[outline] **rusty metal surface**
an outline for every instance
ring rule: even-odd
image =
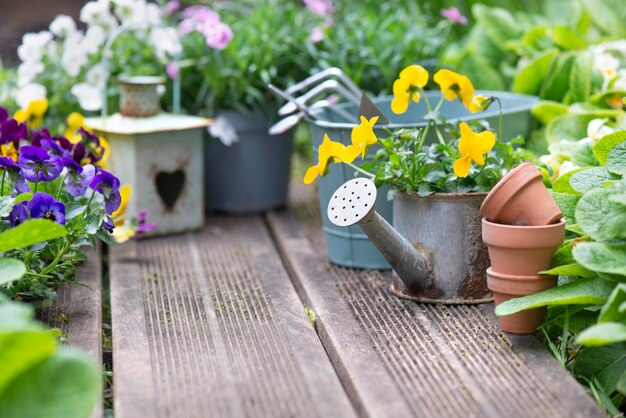
[[[375,408],[379,405],[371,397],[391,391],[402,399],[404,406],[398,406],[395,399],[387,400],[387,404],[394,404],[394,413],[425,417],[591,417],[604,416],[593,400],[532,336],[510,337],[500,331],[492,314],[493,305],[452,306],[414,303],[393,296],[388,289],[390,273],[342,268],[326,263],[325,275],[317,274],[314,278],[306,277],[306,264],[297,259],[304,253],[300,250],[291,261],[293,271],[300,272],[294,278],[302,296],[319,313],[318,326],[326,346],[341,373],[355,404]],[[289,209],[303,228],[301,236],[306,238],[319,258],[318,263],[325,263],[323,237],[317,207],[317,197],[312,188],[293,183]],[[371,367],[380,362],[395,385],[379,392],[364,385],[359,386],[358,380],[368,378],[362,369],[340,358],[346,353],[346,346],[360,353],[371,350]],[[270,224],[284,246],[283,251],[292,251],[288,245],[302,239],[288,219],[291,215],[285,213],[270,216]],[[355,336],[345,338],[341,321],[336,318],[343,304],[348,305],[352,318],[345,318],[346,325],[355,320],[369,346],[352,347]],[[282,235],[279,229],[291,224],[291,231]]]

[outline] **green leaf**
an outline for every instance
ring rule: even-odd
[[[16,197],[6,196],[0,196],[0,218],[9,216],[12,209],[15,205],[24,201],[30,200],[32,197],[32,193],[22,193]]]
[[[612,244],[597,242],[582,242],[573,247],[572,253],[576,261],[586,268],[598,272],[622,275],[626,277],[626,244]],[[625,230],[626,224],[623,224]]]
[[[596,277],[596,275],[594,272],[589,270],[577,263],[570,263],[572,264],[561,265],[552,269],[540,272],[540,274],[552,275],[575,276],[586,278]]]
[[[572,188],[579,193],[584,193],[596,189],[600,189],[604,187],[606,183],[610,183],[618,179],[615,176],[608,172],[606,168],[602,167],[594,167],[587,169],[579,170],[572,175],[569,182]]]
[[[626,173],[626,140],[614,146],[609,152],[607,156],[606,163],[607,169],[613,173],[619,174],[625,177]]]
[[[567,193],[561,193],[553,192],[552,196],[562,212],[564,217],[568,224],[576,224],[575,213],[576,207],[581,197],[580,195],[576,195]]]
[[[570,90],[569,89],[571,102],[582,102],[586,101],[591,92],[592,72],[592,61],[590,53],[585,52],[577,55],[575,62],[570,73],[570,78],[569,82]]]
[[[621,130],[605,136],[600,139],[596,141],[593,147],[593,152],[596,158],[600,163],[602,165],[606,165],[606,161],[609,153],[616,145],[625,141],[626,141],[626,130]]]
[[[546,137],[549,143],[557,143],[562,140],[572,140],[576,141],[587,136],[587,123],[586,118],[578,115],[566,114],[555,118],[546,126]]]
[[[575,375],[586,380],[597,379],[608,394],[610,394],[614,391],[626,365],[626,345],[621,343],[598,347],[592,347],[581,349],[577,356],[573,371]]]
[[[551,264],[554,266],[559,266],[574,263],[574,260],[572,254],[572,248],[574,243],[574,239],[569,239],[564,242],[555,253],[552,257]]]
[[[592,144],[588,142],[577,142],[573,147],[571,158],[572,163],[578,166],[583,167],[595,167],[599,166],[599,164],[594,156],[592,148],[593,148]]]
[[[626,239],[626,206],[620,204],[609,199],[611,193],[606,189],[597,189],[586,193],[579,200],[575,210],[575,218],[578,224],[586,234],[596,241],[608,241],[616,239]]]
[[[20,260],[8,258],[0,258],[0,286],[20,279],[27,272],[26,267],[24,263]]]
[[[501,316],[513,314],[521,311],[545,306],[564,305],[589,304],[600,305],[606,302],[613,289],[613,284],[600,278],[595,278],[591,279],[579,279],[532,295],[511,299],[497,306],[495,310],[496,315]]]
[[[620,308],[626,301],[626,284],[621,283],[616,286],[608,300],[603,307],[598,318],[598,323],[607,322],[619,322],[626,323],[626,313],[621,312]]]
[[[541,100],[532,108],[531,112],[533,117],[541,122],[542,124],[547,125],[550,121],[559,116],[567,113],[568,107],[564,104],[555,101]]]
[[[621,376],[617,383],[616,388],[622,395],[626,395],[626,372],[623,372]]]
[[[46,241],[67,235],[68,231],[65,227],[49,220],[41,219],[31,219],[16,227],[0,233],[0,253],[19,248],[26,247],[44,241]]]
[[[591,326],[578,335],[576,341],[581,344],[587,346],[602,346],[626,341],[626,324],[613,322],[604,322]]]
[[[554,183],[552,188],[554,192],[573,194],[578,195],[583,195],[574,189],[570,184],[570,179],[573,174],[577,172],[581,171],[581,169],[577,169],[568,172],[561,176],[557,178],[557,179]]]
[[[622,0],[582,0],[584,6],[594,23],[604,31],[616,37],[626,37],[626,27],[624,23],[626,20],[626,11]]]
[[[522,34],[516,20],[510,12],[503,8],[489,7],[476,3],[472,6],[472,14],[477,21],[484,29],[490,41],[497,45],[503,45],[509,40],[517,38]]]
[[[563,26],[557,26],[552,28],[552,39],[555,44],[561,48],[565,50],[569,50],[582,49],[586,47],[586,42],[573,30],[567,27]]]
[[[537,58],[524,68],[518,72],[513,82],[512,91],[519,93],[538,95],[541,91],[546,80],[551,67],[558,54],[557,50],[549,50]]]
[[[98,398],[101,388],[99,368],[89,356],[76,349],[68,347],[63,347],[43,361],[23,372],[13,380],[0,394],[0,416],[15,418],[32,418],[36,417],[55,418],[88,418],[92,411]]]

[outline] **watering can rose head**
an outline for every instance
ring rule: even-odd
[[[394,190],[426,196],[436,192],[449,193],[485,192],[490,190],[509,169],[525,159],[524,151],[513,147],[524,140],[518,138],[505,142],[497,142],[495,133],[486,128],[486,124],[475,122],[455,124],[448,124],[435,117],[429,117],[426,126],[399,130],[387,138],[379,138],[373,130],[378,117],[368,119],[361,115],[359,124],[351,130],[351,145],[333,141],[327,134],[318,151],[318,163],[308,169],[304,178],[305,184],[310,184],[319,176],[325,176],[330,164],[340,162],[346,164],[357,172],[373,180],[377,186],[385,184],[392,185]],[[404,69],[393,85],[394,97],[391,106],[393,113],[402,113],[406,111],[411,101],[417,102],[424,99],[431,116],[437,114],[444,100],[459,100],[472,112],[484,110],[499,99],[475,94],[471,81],[465,76],[446,70],[439,70],[432,79],[441,87],[441,99],[435,107],[431,106],[423,89],[428,80],[429,74],[422,66],[414,65]],[[377,150],[373,159],[358,165],[354,163],[360,155],[362,161],[374,144]],[[428,133],[436,133],[435,143],[427,144]]]

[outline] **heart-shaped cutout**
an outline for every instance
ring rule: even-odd
[[[165,172],[159,172],[156,176],[156,184],[158,193],[163,202],[168,210],[172,210],[176,202],[180,196],[184,187],[186,178],[184,171],[179,169],[171,173]]]

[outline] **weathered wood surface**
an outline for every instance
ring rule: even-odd
[[[302,299],[318,316],[317,331],[341,379],[360,415],[380,417],[414,416],[419,417],[605,417],[593,400],[533,336],[510,336],[502,333],[496,324],[492,304],[477,306],[451,306],[420,304],[399,299],[391,295],[387,288],[389,273],[341,268],[327,263],[316,194],[294,183],[289,211],[270,213],[268,220],[286,265]]]
[[[77,268],[77,279],[84,285],[68,284],[60,286],[57,291],[58,298],[55,304],[48,308],[41,310],[39,314],[40,319],[50,327],[60,329],[65,343],[84,350],[101,366],[103,360],[102,349],[102,259],[101,249],[99,245],[93,250],[89,251],[88,260]],[[103,408],[102,399],[99,399],[91,418],[101,418],[103,414]]]
[[[111,292],[114,381],[114,409],[116,418],[240,416],[278,417],[354,417],[355,412],[284,268],[271,238],[260,217],[236,218],[216,217],[208,220],[208,225],[200,232],[128,243],[111,249]]]

